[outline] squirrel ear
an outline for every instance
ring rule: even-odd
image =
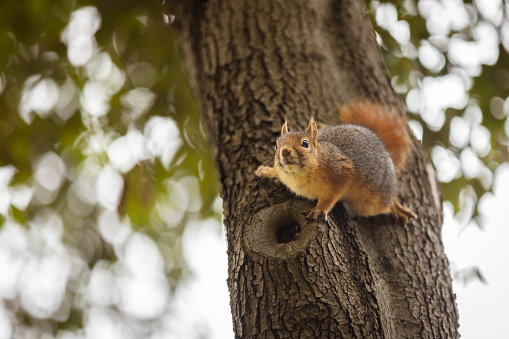
[[[315,122],[311,116],[307,130],[307,134],[308,132],[310,136],[311,137],[309,138],[313,140],[316,139],[317,133],[317,126]]]
[[[285,122],[283,126],[281,131],[281,135],[282,135],[288,132],[288,129],[287,122],[285,119]]]

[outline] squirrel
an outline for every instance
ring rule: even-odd
[[[327,126],[319,131],[312,117],[305,132],[289,132],[286,120],[275,146],[276,151],[273,167],[261,166],[254,173],[260,177],[277,178],[292,191],[298,195],[313,200],[318,200],[316,207],[302,213],[307,213],[306,218],[318,219],[322,213],[326,221],[328,214],[339,200],[359,215],[365,217],[383,214],[391,214],[396,220],[405,222],[416,216],[411,210],[401,205],[398,198],[398,178],[405,165],[407,157],[411,149],[411,139],[407,131],[405,118],[398,115],[392,110],[376,103],[365,101],[356,101],[345,107],[340,107],[340,116],[342,124]]]

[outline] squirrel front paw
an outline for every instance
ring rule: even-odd
[[[255,171],[255,175],[259,177],[268,177],[272,178],[277,176],[273,167],[264,166],[262,165],[263,166],[259,166],[257,170]]]

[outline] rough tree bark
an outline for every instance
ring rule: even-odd
[[[174,24],[184,65],[196,100],[205,120],[219,176],[228,244],[229,276],[228,280],[235,335],[241,337],[277,338],[282,337],[337,338],[458,338],[458,319],[448,264],[441,241],[442,199],[434,171],[420,145],[416,141],[401,181],[401,202],[418,214],[418,218],[407,224],[396,223],[389,217],[360,218],[352,221],[340,203],[335,208],[328,223],[307,221],[298,213],[313,206],[313,202],[298,199],[278,182],[255,177],[254,172],[259,165],[272,163],[274,142],[285,116],[292,130],[306,128],[309,117],[328,124],[338,122],[337,106],[355,99],[368,99],[388,105],[405,114],[404,105],[392,88],[371,24],[361,1],[351,0],[284,1],[264,0],[169,0],[166,4],[168,12],[176,16]]]

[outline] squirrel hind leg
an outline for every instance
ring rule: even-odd
[[[396,220],[400,220],[404,222],[405,223],[409,221],[409,220],[417,217],[415,213],[409,209],[403,206],[399,203],[398,199],[396,199],[390,208],[390,213],[394,216]]]

